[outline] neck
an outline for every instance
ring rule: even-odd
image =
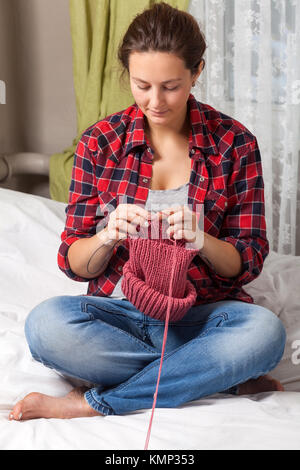
[[[145,131],[148,136],[156,140],[161,140],[163,139],[177,137],[178,135],[182,136],[189,137],[190,124],[189,117],[187,112],[181,117],[174,123],[171,123],[167,126],[162,126],[154,124],[149,121],[145,115]]]

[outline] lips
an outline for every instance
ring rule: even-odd
[[[157,115],[164,114],[168,111],[167,110],[165,111],[158,112],[156,111],[150,111],[154,114],[159,114]]]

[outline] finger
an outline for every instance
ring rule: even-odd
[[[171,230],[170,233],[169,238],[172,239],[176,240],[185,239],[185,233],[187,233],[183,230]]]
[[[128,237],[127,231],[128,232],[127,222],[122,219],[116,219],[118,220],[114,220],[109,223],[107,232],[110,239],[117,240],[123,239]]]
[[[149,211],[148,211],[143,207],[136,204],[119,204],[114,213],[116,213],[116,216],[120,217],[127,218],[128,214],[135,214],[147,219],[149,215]]]
[[[176,226],[176,225],[183,230],[187,230],[192,232],[196,232],[198,228],[198,222],[197,224],[196,214],[188,210],[182,215],[182,219],[180,214],[176,214],[172,216],[169,217],[168,222],[172,225]]]
[[[187,231],[184,233],[184,237],[187,242],[192,244],[192,248],[201,249],[203,248],[204,244],[204,233],[202,230],[198,230],[195,232],[191,231]]]
[[[135,204],[130,208],[131,210],[131,212],[145,219],[148,219],[150,214],[150,212],[143,207],[140,206],[136,204]]]
[[[136,225],[141,225],[145,226],[145,223],[148,222],[149,218],[149,214],[147,212],[143,212],[144,215],[141,214],[141,213],[130,210],[125,215],[124,219],[129,222]]]
[[[163,209],[160,212],[160,214],[168,216],[168,215],[173,214],[179,211],[180,211],[183,206],[177,205],[178,206],[174,206]]]
[[[137,236],[141,230],[141,228],[140,224],[133,223],[125,221],[122,221],[120,226],[119,227],[119,228],[121,232],[126,234],[126,236]]]
[[[130,226],[135,227],[135,231],[136,231],[138,227],[145,224],[145,220],[144,218],[133,213],[127,212],[125,210],[125,213],[121,213],[117,215],[116,219],[111,222],[111,228],[116,227],[120,227],[118,228],[125,231],[128,223],[128,227]],[[132,233],[133,228],[129,230],[129,233]]]
[[[121,229],[120,231],[118,227],[113,227],[115,228],[108,228],[107,233],[107,234],[109,241],[112,240],[114,241],[119,240],[126,238],[126,233],[125,235]]]
[[[176,223],[181,223],[181,221],[183,221],[185,225],[189,223],[192,223],[193,216],[193,212],[189,211],[191,210],[185,206],[181,206],[179,210],[172,214],[167,218],[167,222],[175,224]]]
[[[174,235],[174,239],[183,239],[187,241],[188,242],[192,243],[196,241],[196,234],[193,232],[185,230],[178,230]]]
[[[174,227],[176,226],[170,226],[166,231],[168,237],[170,238],[174,238],[174,236],[180,232],[181,231],[183,231],[178,226]]]
[[[180,220],[178,223],[174,224],[169,224],[169,227],[166,229],[167,233],[171,233],[178,232],[179,230],[195,232],[192,227],[192,221],[186,221]]]

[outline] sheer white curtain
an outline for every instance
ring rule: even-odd
[[[295,231],[300,220],[300,39],[300,0],[190,0],[189,11],[196,19],[205,36],[208,47],[205,53],[206,66],[195,87],[193,93],[198,100],[208,104],[239,121],[249,129],[257,138],[261,153],[265,186],[265,195],[267,230],[271,250],[283,254],[300,255],[300,230]]]

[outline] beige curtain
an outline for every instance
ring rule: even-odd
[[[131,92],[121,91],[119,83],[120,70],[117,59],[117,51],[118,45],[134,17],[157,2],[149,0],[69,0],[73,54],[73,74],[77,113],[77,135],[74,139],[71,146],[67,148],[61,153],[53,154],[50,159],[50,194],[52,199],[67,203],[71,177],[74,155],[78,141],[86,128],[108,115],[126,108],[134,102]],[[187,11],[189,4],[189,0],[168,0],[167,3],[174,7]]]

